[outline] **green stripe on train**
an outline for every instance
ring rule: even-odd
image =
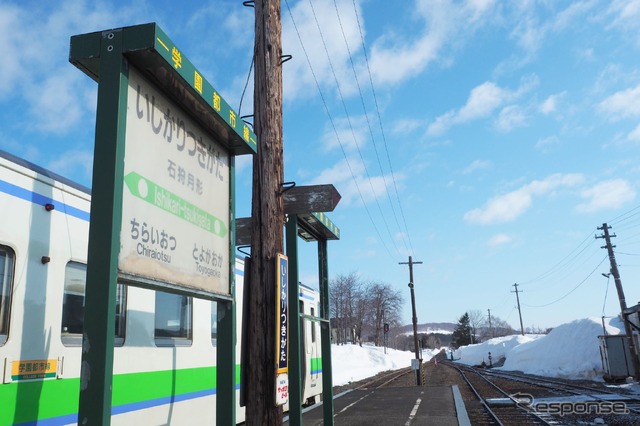
[[[322,359],[320,358],[311,358],[310,363],[311,371],[313,372],[317,372],[322,371]]]
[[[0,384],[0,420],[0,426],[15,424],[73,414],[77,412],[79,391],[79,378],[70,379],[29,381]],[[117,406],[206,390],[215,389],[216,377],[216,367],[195,368],[115,375],[113,379],[113,388],[112,405]],[[236,365],[236,383],[239,383],[240,366]]]

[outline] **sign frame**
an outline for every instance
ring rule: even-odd
[[[229,253],[235,253],[235,192],[235,155],[257,153],[257,139],[254,134],[156,23],[139,25],[71,36],[69,61],[98,83],[92,197],[85,302],[85,311],[93,314],[85,316],[78,416],[78,423],[110,425],[111,419],[113,360],[114,356],[113,339],[115,324],[116,287],[118,282],[217,301],[218,323],[216,402],[217,425],[235,426],[235,331],[234,274],[230,273],[229,295],[163,283],[153,279],[118,275],[118,255],[120,248],[124,179],[124,162],[129,69],[136,68],[174,102],[227,151],[229,171],[229,199],[225,201],[229,208]],[[230,271],[234,270],[235,256],[228,257]]]

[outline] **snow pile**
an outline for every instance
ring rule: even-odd
[[[511,335],[492,339],[479,344],[464,346],[454,351],[454,358],[455,360],[468,365],[479,365],[484,361],[488,366],[489,362],[488,357],[489,352],[491,353],[492,361],[497,362],[500,358],[505,357],[515,348],[519,346],[535,340],[544,336],[540,335]]]
[[[507,370],[521,371],[525,373],[554,377],[581,379],[594,379],[601,378],[604,374],[601,361],[598,336],[603,334],[603,326],[600,318],[587,318],[573,321],[556,327],[547,335],[510,336],[505,338],[493,339],[484,343],[460,348],[453,356],[460,358],[460,362],[472,365],[481,363],[483,359],[488,363],[488,352],[491,352],[494,361],[500,356],[505,356],[506,360],[502,369]],[[620,334],[623,329],[622,323],[617,317],[609,320],[605,324],[608,334]]]
[[[357,345],[348,344],[344,345],[332,345],[332,371],[333,385],[338,386],[361,380],[370,377],[374,376],[380,372],[408,367],[411,365],[411,360],[416,357],[414,353],[406,351],[400,351],[388,348],[386,350],[386,355],[384,347],[378,347],[367,345],[361,347]],[[423,351],[423,360],[427,361],[440,350],[434,350],[432,351]]]
[[[552,377],[580,379],[601,379],[604,373],[602,369],[598,336],[604,334],[601,318],[587,318],[573,321],[556,327],[547,335],[518,335],[497,338],[478,344],[461,347],[454,352],[454,358],[459,362],[470,365],[489,364],[488,353],[491,352],[493,363],[502,357],[506,358],[504,366],[496,368]],[[332,345],[333,384],[338,386],[371,377],[380,372],[408,367],[415,356],[413,352],[395,350],[381,347],[349,345]],[[622,334],[624,327],[619,318],[608,319],[605,325],[608,334]],[[441,350],[424,350],[422,354],[425,363]]]

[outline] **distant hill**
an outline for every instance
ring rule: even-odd
[[[420,334],[452,334],[455,329],[456,325],[455,323],[441,322],[443,323],[426,323],[417,325],[417,333]],[[397,327],[395,331],[397,335],[404,334],[413,334],[413,324],[409,324],[403,326]]]

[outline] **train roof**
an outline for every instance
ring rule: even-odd
[[[11,162],[26,168],[38,174],[49,178],[65,185],[76,189],[89,195],[91,195],[91,189],[87,187],[62,176],[35,164],[0,149],[0,157],[5,159]]]

